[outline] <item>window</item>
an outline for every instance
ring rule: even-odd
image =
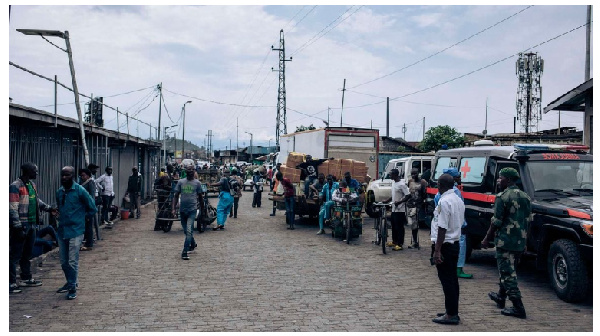
[[[433,178],[433,180],[437,180],[442,173],[443,173],[443,169],[448,168],[453,168],[451,167],[457,168],[457,162],[458,162],[457,158],[445,157],[438,157]]]
[[[463,183],[474,183],[481,184],[484,176],[485,171],[486,157],[463,157],[461,159],[460,168],[457,168],[461,174],[461,179]]]

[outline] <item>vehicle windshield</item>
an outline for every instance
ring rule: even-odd
[[[554,161],[546,160],[544,161],[533,161],[528,163],[530,174],[534,187],[535,192],[543,193],[547,192],[559,195],[591,195],[593,191],[593,161],[564,161],[560,160]]]

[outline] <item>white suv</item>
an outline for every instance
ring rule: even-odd
[[[394,159],[390,160],[386,166],[384,171],[381,175],[380,179],[372,180],[367,187],[365,210],[370,217],[374,217],[377,215],[371,205],[376,202],[382,202],[391,197],[391,185],[392,181],[389,175],[391,170],[395,168],[399,170],[401,180],[410,176],[410,172],[412,168],[418,168],[420,176],[425,171],[432,168],[433,155],[422,155],[420,156],[413,156]]]

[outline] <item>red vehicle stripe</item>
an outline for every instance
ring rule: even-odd
[[[494,203],[495,201],[496,196],[494,195],[471,192],[468,192],[462,191],[462,195],[464,199],[468,199],[470,200],[488,203]],[[434,196],[438,193],[438,189],[436,188],[427,188],[427,193],[433,196]]]
[[[591,219],[591,217],[589,214],[571,209],[567,209],[567,214],[568,212],[569,216],[583,219]]]

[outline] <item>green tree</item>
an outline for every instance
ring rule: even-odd
[[[308,126],[302,126],[304,125],[297,126],[296,131],[297,132],[299,132],[309,130],[313,130],[317,128],[311,124]]]
[[[447,145],[448,149],[460,147],[464,146],[465,140],[464,136],[452,127],[445,125],[443,126],[438,126],[429,128],[425,134],[423,141],[419,144],[419,148],[426,152],[433,151],[437,151],[442,148],[442,145]]]

